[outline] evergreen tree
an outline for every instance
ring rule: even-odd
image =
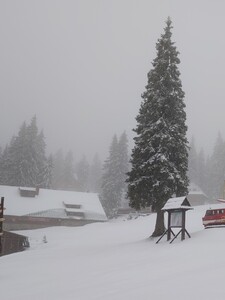
[[[105,210],[107,215],[112,218],[116,213],[117,208],[120,207],[121,201],[122,192],[120,186],[120,180],[119,176],[120,172],[119,170],[119,166],[120,160],[119,162],[118,147],[118,140],[116,135],[114,135],[109,151],[109,155],[105,162],[104,163],[103,168],[102,187],[100,195],[100,199]]]
[[[0,171],[1,169],[0,175],[0,179],[1,185],[14,185],[15,178],[14,174],[15,168],[10,155],[10,146],[6,145],[6,146],[1,157],[0,166]],[[11,143],[12,145],[13,140],[12,138],[10,145]]]
[[[40,150],[38,146],[39,141],[38,140],[38,130],[36,122],[36,116],[34,116],[31,121],[29,126],[27,128],[28,148],[26,154],[27,167],[26,170],[26,175],[27,180],[29,177],[29,182],[30,182],[28,186],[35,186],[40,183],[39,182],[39,177],[38,179],[39,171],[39,167],[38,162],[39,164],[39,159],[38,154],[39,156],[39,150]]]
[[[52,164],[51,156],[47,159],[46,154],[45,148],[46,150],[46,145],[43,131],[42,131],[36,136],[35,140],[34,155],[37,166],[37,173],[36,178],[37,186],[44,188],[50,188],[51,184]]]
[[[198,178],[198,156],[196,148],[195,141],[194,137],[192,137],[189,150],[188,161],[188,176],[191,182],[197,184]]]
[[[63,181],[64,181],[63,188],[67,190],[74,190],[75,188],[75,184],[74,169],[73,154],[70,150],[65,157],[64,164]]]
[[[128,169],[129,162],[128,155],[128,141],[126,132],[123,132],[123,133],[120,137],[118,144],[118,155],[119,163],[118,168],[119,174],[118,172],[119,184],[118,188],[122,193],[122,198],[120,202],[125,201],[125,196],[127,192],[127,185],[126,181]]]
[[[225,146],[224,141],[219,132],[214,148],[213,153],[210,159],[209,164],[209,179],[210,179],[208,183],[210,185],[209,194],[213,199],[217,199],[224,196],[223,193],[223,188],[225,176]]]
[[[48,189],[52,188],[52,178],[53,162],[53,158],[51,154],[47,159],[45,165],[44,163],[43,171],[41,175],[41,177],[43,181],[43,187],[47,188]],[[39,186],[40,187],[42,187],[41,183]]]
[[[4,184],[9,185],[16,186],[29,186],[27,180],[29,180],[28,176],[26,173],[28,163],[27,156],[28,143],[27,132],[27,126],[25,121],[20,128],[18,135],[12,138],[10,144],[6,148],[3,156],[4,174],[5,180]]]
[[[63,149],[59,149],[53,156],[53,161],[52,178],[52,187],[55,189],[63,189],[64,183],[64,158],[62,150]]]
[[[98,154],[95,154],[93,161],[90,167],[89,177],[88,182],[88,186],[90,191],[95,193],[99,193],[100,191],[101,183],[102,171],[102,167],[101,162],[99,158]]]
[[[148,82],[145,91],[142,96],[143,100],[138,115],[136,119],[138,124],[135,130],[137,136],[134,139],[135,145],[132,154],[131,162],[132,168],[128,175],[128,196],[130,200],[130,206],[137,209],[151,205],[157,214],[156,226],[152,236],[160,236],[164,231],[164,219],[161,209],[167,200],[173,196],[182,196],[187,194],[188,190],[188,180],[187,176],[188,162],[188,144],[186,136],[187,128],[185,124],[186,118],[184,98],[178,65],[180,62],[176,48],[171,40],[171,20],[168,18],[164,32],[156,45],[157,55],[153,62],[153,67],[148,74]]]
[[[210,181],[211,183],[210,176],[210,158],[208,155],[205,160],[205,176],[204,191],[208,197],[211,195],[211,186]]]
[[[197,183],[199,187],[200,187],[202,191],[206,192],[207,185],[206,180],[207,176],[206,163],[205,156],[203,148],[201,148],[200,153],[199,151],[197,158],[198,160],[197,164],[198,168],[197,177]]]
[[[20,128],[18,135],[12,138],[10,145],[8,149],[8,159],[9,157],[8,163],[9,161],[8,168],[8,172],[10,176],[7,180],[7,184],[11,185],[26,186],[30,186],[27,184],[28,176],[27,174],[26,176],[27,164],[28,164],[27,159],[27,155],[29,144],[28,146],[27,127],[25,121]]]
[[[189,149],[188,162],[188,175],[190,182],[198,186],[202,191],[206,192],[207,190],[207,170],[206,165],[205,156],[203,148],[198,152],[196,148],[195,141],[194,137],[192,137]]]
[[[83,192],[87,192],[88,191],[88,187],[89,169],[90,167],[88,162],[85,156],[85,154],[77,165],[76,169],[77,179],[78,189]]]

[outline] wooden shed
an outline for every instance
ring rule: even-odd
[[[11,254],[16,252],[20,252],[25,250],[30,247],[28,238],[25,236],[11,232],[4,231],[2,236],[1,239],[1,249],[0,256]]]

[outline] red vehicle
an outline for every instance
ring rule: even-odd
[[[225,208],[215,208],[213,209],[208,209],[206,212],[205,216],[202,218],[203,224],[206,227],[214,226],[223,225],[225,226]]]

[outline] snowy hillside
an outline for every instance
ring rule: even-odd
[[[200,221],[206,210],[206,207],[198,207],[187,213],[187,229],[191,235],[191,239],[188,238],[181,242],[179,237],[172,245],[164,240],[156,245],[155,240],[148,238],[154,229],[155,215],[148,216],[130,220],[121,219],[105,223],[87,225],[83,227],[72,228],[58,227],[22,232],[30,237],[31,248],[24,252],[1,257],[1,277],[0,281],[1,293],[1,298],[5,300],[83,300],[162,300],[166,299],[173,300],[181,300],[199,299],[210,300],[215,299],[220,300],[224,299],[225,255],[225,228],[209,229],[204,229]],[[44,234],[47,239],[47,243],[43,243]]]

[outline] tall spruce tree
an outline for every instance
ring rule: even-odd
[[[109,155],[105,162],[104,163],[103,168],[102,187],[100,195],[100,199],[108,217],[114,217],[115,214],[117,209],[120,205],[122,192],[120,188],[119,169],[118,143],[118,140],[116,135],[114,135],[109,149]]]
[[[96,153],[93,159],[92,163],[90,167],[90,169],[88,181],[88,188],[91,192],[98,193],[100,192],[101,183],[102,173],[102,166],[101,162],[97,153]]]
[[[64,161],[63,178],[64,184],[63,188],[66,190],[74,190],[75,188],[75,181],[76,183],[75,177],[74,162],[73,155],[72,151],[69,151],[66,155]]]
[[[205,156],[203,148],[201,148],[199,152],[197,157],[198,159],[197,165],[198,165],[197,182],[198,186],[200,187],[202,191],[206,192],[206,179],[207,174],[206,163]]]
[[[197,184],[198,178],[198,156],[196,148],[195,141],[194,137],[192,137],[190,144],[188,159],[188,176],[191,182],[195,184]]]
[[[125,191],[127,186],[125,180],[126,182],[126,174],[128,170],[128,147],[127,143],[128,143],[125,131],[118,140],[115,134],[113,138],[110,147],[109,151],[109,155],[105,162],[103,166],[102,187],[100,194],[100,198],[104,208],[106,212],[109,217],[114,217],[117,213],[118,208],[122,206],[123,195]]]
[[[53,156],[53,161],[52,178],[52,185],[53,189],[63,189],[64,185],[64,157],[62,149],[59,149]]]
[[[167,200],[173,196],[182,196],[187,194],[188,190],[188,179],[187,175],[188,163],[188,142],[186,137],[187,127],[185,123],[186,118],[184,98],[178,65],[180,61],[178,57],[178,52],[171,39],[172,34],[171,31],[172,27],[170,18],[168,18],[164,32],[156,45],[157,55],[153,62],[153,67],[148,74],[148,82],[145,91],[142,96],[143,100],[137,117],[136,135],[134,139],[135,145],[132,154],[131,162],[132,168],[128,175],[128,197],[130,200],[130,206],[137,209],[152,205],[153,209],[157,212],[156,226],[152,236],[160,236],[164,231],[164,218],[161,209]]]
[[[85,155],[83,155],[82,159],[79,161],[76,167],[77,182],[78,188],[79,190],[83,192],[87,192],[88,190],[88,183],[89,173],[90,167]]]
[[[120,137],[118,143],[118,157],[119,161],[118,170],[119,186],[118,187],[120,191],[121,189],[121,197],[120,204],[123,205],[125,200],[127,191],[127,185],[126,181],[129,163],[128,152],[128,140],[126,132],[124,131]]]

